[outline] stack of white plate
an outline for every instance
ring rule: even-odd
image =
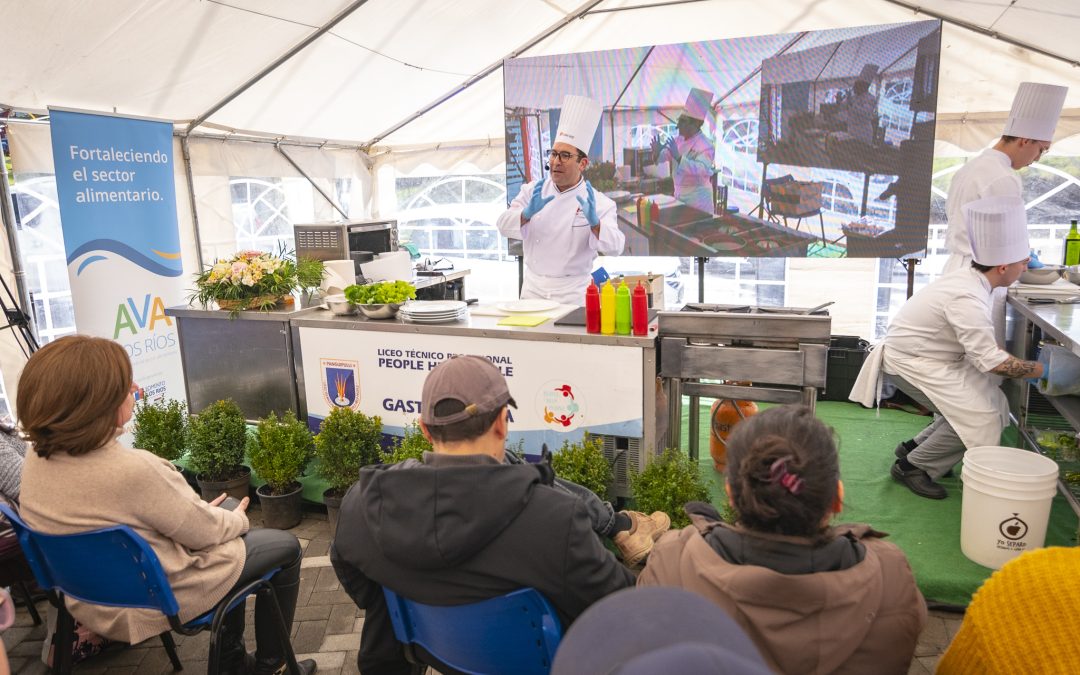
[[[412,323],[433,324],[453,322],[458,321],[468,316],[467,303],[459,301],[440,300],[442,301],[415,301],[407,303],[400,308],[399,315],[403,320]]]

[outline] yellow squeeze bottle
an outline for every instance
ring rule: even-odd
[[[608,335],[614,334],[615,330],[615,289],[609,278],[604,284],[601,291],[601,334]]]

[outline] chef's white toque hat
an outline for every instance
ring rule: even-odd
[[[558,128],[552,143],[562,142],[570,145],[587,154],[599,123],[602,112],[602,106],[595,101],[586,97],[574,95],[566,95],[563,100]]]
[[[868,63],[864,65],[859,75],[856,79],[856,81],[862,81],[868,84],[872,83],[880,69],[877,65]]]
[[[1022,82],[1017,89],[1003,135],[1049,142],[1053,137],[1068,89],[1063,86],[1030,82]]]
[[[1018,262],[1028,258],[1030,250],[1024,202],[1020,197],[991,197],[964,204],[963,210],[973,251],[973,260],[981,265],[994,266]]]
[[[700,120],[704,121],[712,119],[714,115],[712,104],[713,93],[707,90],[692,88],[689,93],[684,106],[680,114]]]

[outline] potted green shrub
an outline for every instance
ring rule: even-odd
[[[258,488],[257,493],[260,501],[264,526],[279,529],[290,529],[301,521],[302,486],[298,480],[311,457],[312,445],[312,435],[306,424],[298,420],[292,411],[286,411],[280,418],[272,412],[258,422],[254,435],[249,437],[248,454],[252,468],[266,484]]]
[[[685,527],[690,521],[683,508],[685,504],[691,501],[709,501],[709,496],[707,487],[700,473],[698,465],[677,449],[667,449],[646,466],[641,472],[631,471],[630,478],[630,485],[637,510],[647,513],[662,511],[669,515],[673,528]]]
[[[588,488],[602,499],[609,500],[609,492],[613,477],[613,472],[603,452],[602,443],[596,438],[586,433],[581,441],[576,443],[564,442],[560,450],[552,456],[551,464],[557,476]]]
[[[250,481],[250,469],[243,465],[247,434],[246,420],[238,405],[230,399],[225,399],[213,403],[188,421],[188,463],[196,478],[203,499],[212,500],[224,492],[237,499],[247,498]]]
[[[347,407],[337,407],[322,421],[319,432],[314,438],[315,452],[318,462],[315,468],[316,473],[331,485],[322,495],[327,508],[332,537],[335,532],[341,500],[351,485],[357,481],[360,467],[380,461],[382,422],[379,416],[372,417]]]
[[[186,449],[187,417],[186,403],[173,399],[164,399],[156,401],[144,399],[135,406],[133,417],[133,443],[135,447],[148,451],[171,462],[176,462],[184,453]]]
[[[422,460],[424,452],[434,451],[431,443],[423,434],[418,424],[414,422],[404,427],[404,436],[400,438],[395,438],[391,449],[383,452],[382,463],[387,464],[394,464],[402,462],[408,459]]]

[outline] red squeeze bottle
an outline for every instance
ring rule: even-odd
[[[639,279],[633,291],[632,296],[631,307],[633,334],[637,336],[645,336],[648,332],[648,302],[646,290]]]
[[[594,333],[599,334],[601,331],[601,320],[600,299],[599,290],[594,281],[591,280],[585,295],[585,304],[586,326],[587,333]]]

